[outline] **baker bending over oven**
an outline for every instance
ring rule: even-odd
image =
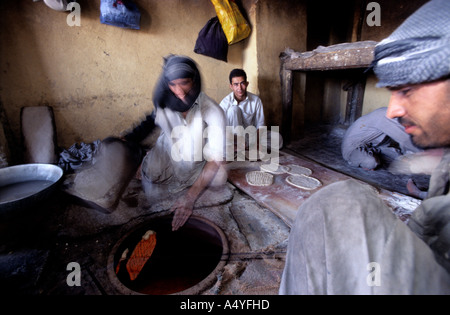
[[[185,224],[192,213],[196,201],[204,190],[211,186],[225,184],[227,177],[226,172],[223,166],[225,158],[225,116],[222,110],[216,102],[201,91],[201,77],[195,62],[190,58],[183,56],[171,55],[165,59],[162,73],[154,91],[153,100],[155,108],[151,115],[131,132],[124,137],[127,141],[140,142],[150,134],[157,125],[162,130],[155,145],[145,156],[141,166],[141,173],[144,190],[151,189],[153,184],[166,184],[171,194],[187,190],[174,203],[171,209],[174,214],[172,229],[176,230]]]

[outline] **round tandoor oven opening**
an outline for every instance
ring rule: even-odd
[[[152,295],[179,294],[198,294],[208,288],[216,281],[218,272],[224,267],[228,258],[229,251],[227,239],[222,230],[209,220],[196,216],[191,216],[184,226],[173,232],[171,227],[172,215],[152,219],[134,228],[120,239],[114,247],[108,258],[108,267],[107,272],[112,283],[122,294],[148,294]],[[142,239],[143,235],[150,230],[156,232],[156,245],[150,257],[136,278],[132,281],[126,266],[127,260],[120,261],[123,253],[128,249],[128,258],[136,246]]]

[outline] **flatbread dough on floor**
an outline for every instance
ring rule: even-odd
[[[312,190],[322,186],[322,183],[317,179],[316,178],[304,175],[291,175],[287,177],[286,178],[287,183],[299,188],[308,190]]]
[[[252,171],[247,173],[246,174],[246,179],[249,184],[255,186],[268,186],[272,184],[273,182],[273,175],[270,174],[262,171]]]
[[[308,168],[295,164],[290,164],[286,166],[290,169],[287,172],[288,174],[293,175],[304,175],[308,176],[312,174],[312,170]]]
[[[289,171],[289,167],[283,165],[275,164],[262,164],[260,167],[261,171],[270,172],[268,173],[277,174],[283,174],[288,172]]]

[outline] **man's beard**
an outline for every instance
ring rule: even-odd
[[[419,148],[424,150],[429,149],[441,148],[446,147],[450,147],[450,140],[448,140],[448,137],[442,138],[442,131],[439,127],[433,126],[425,130],[419,126],[411,120],[407,118],[399,117],[398,122],[404,126],[408,127],[412,126],[417,128],[422,132],[417,135],[410,134],[411,140],[415,146]]]

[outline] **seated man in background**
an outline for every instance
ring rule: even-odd
[[[254,127],[257,133],[254,138],[250,137],[249,142],[244,144],[246,149],[253,147],[252,139],[256,139],[258,148],[258,140],[268,141],[266,147],[270,147],[272,143],[272,137],[277,137],[273,140],[278,141],[278,144],[274,143],[280,149],[282,145],[282,138],[278,132],[267,132],[265,124],[265,119],[263,105],[261,99],[256,95],[247,91],[249,83],[247,80],[247,75],[245,71],[241,69],[233,69],[229,75],[230,88],[232,92],[222,99],[220,105],[225,113],[227,122],[226,125],[234,127],[233,132],[227,141],[228,145],[231,141],[236,146],[237,139],[243,130]],[[237,127],[241,127],[244,129],[240,131]],[[260,134],[260,130],[264,130],[261,135]],[[235,136],[232,138],[232,134]]]
[[[414,145],[411,140],[409,135],[405,132],[405,129],[397,120],[388,118],[386,116],[387,107],[382,107],[371,112],[357,119],[347,130],[344,136],[341,147],[342,155],[345,161],[350,165],[356,167],[360,167],[367,170],[373,170],[379,167],[387,166],[395,159],[403,155],[423,151]]]
[[[285,266],[280,285],[280,294],[450,294],[450,123],[450,0],[432,0],[424,5],[399,26],[390,36],[375,46],[373,68],[379,80],[377,87],[387,87],[392,93],[387,112],[387,118],[398,118],[415,145],[425,149],[442,148],[443,154],[438,165],[432,172],[427,198],[414,210],[407,224],[401,221],[370,186],[352,179],[331,184],[314,193],[300,206],[290,232]]]
[[[265,124],[263,105],[261,99],[256,95],[247,91],[249,83],[247,80],[247,76],[245,71],[241,69],[235,69],[230,72],[229,76],[230,88],[233,91],[223,99],[220,104],[226,115],[227,122],[227,126],[242,126],[245,128],[249,126],[254,126],[258,129]]]

